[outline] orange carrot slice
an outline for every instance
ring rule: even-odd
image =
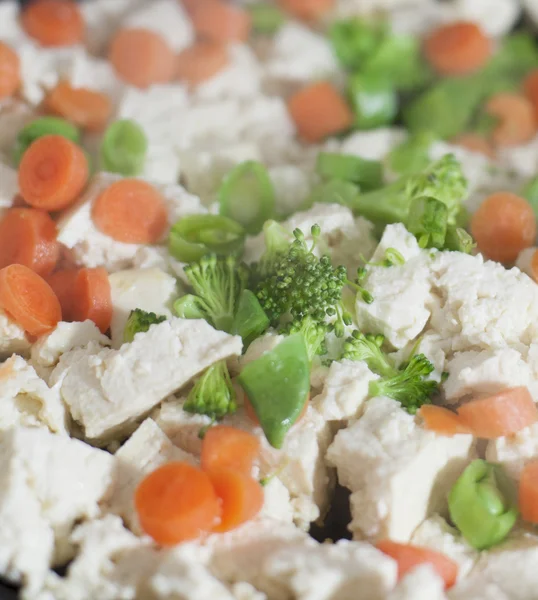
[[[285,10],[297,18],[307,21],[312,21],[317,20],[332,9],[335,3],[335,0],[277,0],[277,3]]]
[[[538,460],[534,460],[525,465],[522,471],[519,484],[519,508],[521,516],[524,520],[531,523],[538,524]]]
[[[0,42],[0,99],[3,99],[12,96],[17,90],[20,84],[20,61],[18,56],[12,48],[3,42]]]
[[[173,51],[162,37],[152,30],[134,29],[122,29],[118,31],[112,41],[109,52],[109,59],[120,78],[128,83],[141,88],[146,88],[153,84],[168,83],[173,79],[176,67],[176,58]]]
[[[292,96],[288,102],[288,110],[295,123],[299,135],[309,142],[318,142],[329,136],[339,133],[347,129],[352,125],[353,117],[351,110],[340,93],[329,82],[320,82],[309,85]]]
[[[192,4],[189,8],[191,20],[198,36],[217,42],[225,43],[232,41],[246,41],[249,37],[251,25],[251,21],[249,13],[240,7],[228,2],[221,0],[205,0]]]
[[[426,39],[424,43],[424,53],[426,58],[435,70],[442,75],[465,75],[476,71],[482,68],[490,57],[492,52],[492,42],[476,23],[466,22],[459,22],[441,26],[434,30]]]
[[[504,263],[513,263],[521,251],[533,245],[537,234],[536,219],[531,205],[524,199],[514,194],[506,192],[499,192],[488,197],[480,206],[471,219],[471,232],[480,250],[487,258]]]
[[[489,99],[486,105],[486,112],[493,117],[497,117],[499,121],[492,134],[492,140],[497,146],[506,147],[519,145],[529,141],[535,136],[537,125],[534,107],[531,101],[521,95],[513,93],[499,93]]]
[[[221,512],[220,501],[207,474],[198,468],[182,462],[172,462],[162,466],[144,478],[135,492],[135,505],[142,529],[158,543],[164,546],[174,545],[181,542],[198,538],[211,530],[218,524]]]
[[[514,434],[531,425],[538,419],[538,411],[529,390],[524,386],[506,389],[492,396],[472,400],[458,408],[458,414],[463,424],[477,437],[485,439],[493,439]]]
[[[209,477],[217,495],[221,501],[222,505],[221,521],[212,531],[217,532],[228,532],[253,519],[262,509],[264,502],[264,494],[262,486],[250,476],[232,469],[218,469],[208,473]]]
[[[441,435],[451,436],[464,433],[469,433],[469,429],[462,423],[458,415],[452,411],[446,408],[434,405],[423,405],[419,413],[423,420],[425,429],[436,432]]]
[[[177,58],[177,75],[178,79],[194,86],[199,84],[206,80],[211,78],[228,65],[229,61],[229,57],[226,46],[220,43],[208,41],[199,41],[182,51]]]
[[[109,98],[105,94],[84,88],[74,88],[68,82],[62,81],[46,96],[45,103],[45,108],[50,112],[60,116],[72,122],[78,126],[89,131],[98,131],[104,128],[111,115],[112,109],[112,104]]]
[[[535,69],[528,74],[523,83],[523,88],[526,98],[532,103],[534,110],[535,118],[538,123],[538,69]]]
[[[136,179],[123,179],[112,184],[101,193],[94,203],[92,210],[92,218],[97,227],[104,233],[118,241],[137,244],[149,244],[156,243],[163,235],[167,227],[168,215],[164,200],[160,193],[150,184]]]
[[[84,188],[88,179],[88,165],[86,157],[81,148],[71,141],[60,135],[46,135],[33,142],[23,155],[19,166],[18,177],[20,192],[26,202],[31,206],[49,211],[56,211],[67,207],[76,200]]]
[[[54,292],[44,279],[26,266],[14,264],[0,269],[0,308],[8,314],[23,328],[31,335],[38,336],[48,333],[53,330],[62,317],[60,304]]]
[[[13,208],[8,210],[0,220],[0,268],[13,264],[22,264],[43,276],[50,274],[56,265],[59,257],[59,246],[56,238],[57,232],[55,223],[46,212],[31,208]]]
[[[419,565],[424,564],[429,564],[445,582],[445,589],[448,589],[454,585],[456,581],[458,573],[458,565],[452,560],[443,554],[425,547],[417,546],[410,544],[399,543],[389,540],[381,540],[375,545],[379,550],[385,554],[391,557],[397,562],[399,579]]]
[[[23,9],[21,17],[22,25],[28,35],[44,46],[63,46],[77,44],[83,42],[85,26],[82,14],[76,2],[72,0],[36,0],[31,2]]]
[[[456,145],[460,146],[470,151],[482,154],[487,157],[493,159],[495,158],[495,151],[492,145],[482,135],[474,133],[464,133],[452,139],[451,142]]]
[[[233,427],[222,425],[218,425],[208,429],[203,440],[201,454],[201,466],[203,470],[212,471],[222,469],[230,469],[250,476],[254,461],[259,457],[261,449],[259,438],[250,433]]]

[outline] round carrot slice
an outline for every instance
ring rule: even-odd
[[[450,141],[454,144],[462,147],[473,152],[482,154],[487,157],[493,159],[495,158],[495,152],[493,147],[488,140],[485,139],[482,135],[474,133],[465,133],[454,138]]]
[[[62,136],[56,135],[46,135],[34,141],[24,153],[19,166],[18,177],[20,192],[26,202],[31,206],[49,211],[61,210],[74,202],[83,190],[88,179],[88,165],[86,157],[82,149],[74,143]]]
[[[173,79],[176,68],[176,58],[173,51],[162,37],[152,30],[134,29],[123,29],[118,31],[112,41],[109,52],[109,59],[120,78],[128,83],[141,88],[146,88],[153,84],[168,83]]]
[[[56,238],[57,234],[56,224],[46,212],[31,208],[13,208],[8,210],[0,220],[0,268],[13,264],[21,264],[33,270],[41,276],[49,275],[56,265],[59,257],[59,246]]]
[[[218,42],[225,43],[232,41],[246,41],[249,37],[251,25],[251,21],[249,13],[243,9],[228,2],[221,0],[206,0],[191,4],[189,11],[192,23],[197,33],[201,37]]]
[[[45,107],[48,111],[64,118],[70,121],[80,127],[90,131],[98,131],[104,128],[111,115],[112,109],[112,104],[109,98],[105,94],[84,88],[74,88],[68,82],[62,81],[46,96],[45,103]]]
[[[471,232],[477,243],[479,249],[487,258],[504,263],[511,263],[515,261],[521,251],[533,245],[537,234],[536,222],[534,212],[530,204],[524,199],[514,194],[506,192],[499,192],[488,197],[481,205],[472,217],[471,224]]]
[[[534,460],[524,466],[521,475],[519,485],[519,508],[521,516],[524,520],[531,523],[538,524],[538,460]]]
[[[259,439],[251,433],[232,427],[223,425],[217,425],[209,429],[206,433],[203,440],[200,460],[202,469],[209,471],[217,470],[223,468],[250,475],[254,462],[259,456],[261,448]]]
[[[44,279],[26,266],[13,264],[0,270],[0,308],[10,315],[13,319],[31,335],[38,336],[48,333],[54,329],[62,317],[60,304],[54,292]]]
[[[35,0],[23,8],[21,19],[22,25],[28,35],[44,46],[64,46],[77,44],[83,42],[85,26],[81,12],[75,1],[70,0]]]
[[[538,122],[538,69],[535,69],[528,74],[523,83],[523,89],[526,97],[532,103],[534,110],[535,118]]]
[[[469,429],[462,423],[460,417],[454,412],[443,407],[432,405],[423,405],[419,413],[423,420],[425,429],[435,432],[440,435],[452,436],[457,434],[470,433]]]
[[[156,243],[165,233],[168,218],[166,206],[163,197],[153,186],[143,181],[134,179],[123,179],[112,184],[101,193],[94,203],[92,210],[92,217],[95,224],[102,232],[116,240],[127,243],[144,244]]]
[[[20,84],[20,61],[18,56],[12,48],[3,42],[0,42],[0,99],[3,99],[12,96],[17,90]]]
[[[297,18],[308,21],[312,21],[317,20],[332,9],[335,3],[335,0],[278,0],[278,4],[285,10]]]
[[[519,145],[530,141],[534,136],[536,132],[536,118],[533,104],[528,99],[521,95],[510,93],[500,93],[490,98],[486,105],[486,112],[490,115],[500,119],[492,134],[492,140],[498,146],[505,147]]]
[[[188,464],[180,462],[171,462],[157,469],[142,480],[135,493],[135,505],[142,529],[158,543],[164,546],[174,545],[184,541],[195,539],[210,531],[218,524],[221,511],[220,502],[209,477],[205,472]]]
[[[253,519],[262,509],[264,502],[264,494],[262,486],[254,479],[248,475],[231,469],[221,469],[208,472],[212,484],[218,497],[221,501],[222,510],[220,523],[212,530],[216,532],[228,532]]]
[[[493,439],[514,434],[533,424],[538,419],[538,411],[529,390],[524,386],[506,389],[492,396],[472,400],[458,408],[458,414],[463,424],[477,437],[485,439]]]
[[[464,75],[480,70],[486,63],[492,54],[492,42],[475,23],[467,22],[458,22],[442,26],[434,30],[424,42],[424,53],[426,58],[435,70],[442,75]]]
[[[178,79],[192,85],[197,85],[212,77],[228,65],[229,58],[226,46],[220,43],[208,41],[199,41],[182,51],[177,58],[177,75]]]

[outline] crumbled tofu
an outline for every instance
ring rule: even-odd
[[[380,241],[371,257],[371,262],[376,263],[385,260],[387,250],[392,249],[396,250],[401,254],[405,261],[418,257],[422,252],[414,235],[408,232],[402,223],[391,224],[386,226]]]
[[[246,582],[239,582],[231,585],[231,591],[235,600],[267,600],[266,594],[257,590],[250,584]]]
[[[387,596],[387,600],[446,600],[447,598],[444,591],[445,585],[444,581],[430,565],[426,564],[422,564],[408,572],[399,582],[395,589]]]
[[[0,209],[10,208],[13,204],[13,200],[18,193],[19,190],[18,185],[18,174],[17,170],[0,161]]]
[[[170,144],[149,143],[143,168],[140,176],[149,181],[161,184],[177,184],[181,175],[183,174],[182,163],[180,156]]]
[[[282,482],[276,477],[270,477],[263,487],[264,491],[264,504],[258,516],[261,519],[270,519],[278,521],[293,522],[294,514],[289,492]]]
[[[501,464],[507,473],[514,479],[518,480],[523,469],[526,463],[538,458],[538,424],[534,424],[510,436],[506,436],[497,438],[488,442],[486,453],[486,459],[491,462]]]
[[[370,131],[364,131],[356,132],[347,137],[343,140],[339,152],[346,154],[356,155],[367,160],[383,160],[391,150],[405,140],[406,135],[404,130],[399,128],[380,128]]]
[[[160,315],[168,317],[172,316],[171,308],[174,301],[178,296],[177,283],[175,278],[159,269],[155,268],[136,269],[121,271],[111,274],[109,278],[111,289],[113,313],[110,329],[113,346],[118,349],[123,343],[125,326],[131,311],[137,308]]]
[[[467,464],[475,455],[475,444],[471,435],[460,435],[452,437],[440,436],[419,427],[414,417],[403,410],[398,402],[384,397],[377,397],[368,401],[363,416],[347,428],[339,431],[327,454],[328,463],[337,468],[339,482],[352,491],[350,502],[353,519],[349,527],[356,538],[366,537],[375,539],[387,537],[396,541],[408,542],[417,525],[436,512],[446,513],[446,494]]]
[[[5,43],[12,45],[14,45],[28,41],[21,25],[19,17],[20,11],[20,4],[15,0],[5,0],[0,5],[0,39]]]
[[[30,349],[31,344],[24,329],[11,319],[4,311],[0,310],[0,358],[4,358],[10,356],[15,353],[23,355],[26,355]]]
[[[281,219],[289,216],[301,208],[310,193],[312,186],[312,175],[295,165],[286,164],[273,167],[268,171],[275,191],[276,213]]]
[[[63,368],[68,365],[61,384],[61,394],[74,420],[81,424],[87,438],[94,440],[110,437],[131,426],[134,420],[143,416],[165,398],[188,383],[193,377],[216,362],[241,353],[242,339],[214,329],[204,320],[173,319],[151,326],[148,332],[137,334],[133,342],[122,346],[119,350],[103,349],[97,354],[89,353],[85,356],[77,356],[70,362],[69,353],[63,356],[64,363]]]

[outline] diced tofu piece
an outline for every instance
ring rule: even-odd
[[[395,589],[387,596],[387,600],[447,600],[444,590],[445,585],[443,580],[429,564],[423,564],[413,569],[404,576],[399,582]]]
[[[534,424],[510,436],[502,437],[497,438],[488,442],[486,453],[486,459],[491,462],[501,464],[509,475],[514,479],[518,480],[526,463],[538,458],[538,424]]]
[[[278,521],[282,521],[292,523],[294,518],[293,509],[290,499],[290,495],[287,489],[278,477],[270,477],[263,487],[264,493],[264,505],[258,516],[261,519],[270,519]]]
[[[371,262],[376,263],[385,260],[387,249],[395,249],[401,254],[405,261],[415,258],[421,255],[422,251],[419,246],[416,238],[413,234],[409,233],[402,223],[388,224],[384,230],[380,241],[371,258]]]
[[[71,556],[68,536],[76,520],[95,518],[99,512],[98,502],[104,498],[111,484],[114,459],[110,454],[68,437],[52,434],[45,429],[29,428],[16,428],[0,433],[0,472],[2,481],[0,487],[0,574],[12,581],[24,581],[29,593],[40,588],[49,567],[55,559],[60,563]]]
[[[284,218],[289,216],[301,208],[311,191],[313,175],[295,165],[285,164],[283,165],[275,166],[268,170],[275,192],[276,212],[279,217]]]
[[[379,378],[367,366],[363,361],[353,361],[345,359],[339,362],[335,361],[331,365],[321,394],[312,399],[312,404],[327,421],[336,421],[350,419],[359,415],[365,401],[368,397],[369,382]]]
[[[28,39],[22,28],[19,17],[20,13],[20,4],[15,0],[8,0],[0,3],[0,38],[3,42],[11,45],[15,45],[18,43],[23,43],[28,41]]]
[[[173,302],[178,296],[177,283],[175,278],[159,269],[155,268],[148,269],[135,269],[117,272],[110,275],[109,279],[111,287],[113,314],[110,328],[113,345],[116,349],[123,344],[125,326],[131,311],[137,308],[160,315],[168,317],[172,316],[171,310]]]
[[[138,535],[142,534],[134,504],[134,494],[138,485],[145,476],[162,465],[170,461],[197,462],[194,457],[174,445],[153,420],[148,418],[140,426],[135,432],[115,454],[116,465],[114,486],[107,505],[111,512],[120,516],[129,528]]]
[[[15,353],[25,355],[29,352],[31,344],[26,334],[25,330],[12,320],[4,311],[0,310],[0,358],[5,358]]]
[[[371,131],[363,131],[354,133],[344,139],[341,145],[340,153],[356,155],[362,158],[370,160],[383,160],[391,150],[405,140],[406,135],[405,130],[398,128],[381,128]]]
[[[239,336],[232,336],[212,328],[205,320],[174,319],[151,326],[148,332],[137,335],[132,343],[123,345],[119,350],[103,349],[97,354],[90,353],[86,356],[75,356],[73,362],[69,362],[69,354],[63,356],[64,362],[63,368],[68,365],[61,384],[61,394],[75,421],[81,424],[88,439],[97,440],[108,438],[131,426],[133,421],[143,416],[165,398],[185,385],[196,375],[216,362],[241,353],[242,341]]]
[[[146,157],[141,176],[149,181],[161,184],[177,184],[182,173],[182,168],[181,159],[179,155],[171,145],[167,144],[160,144],[151,142],[148,146]]]
[[[353,492],[350,499],[353,519],[349,527],[356,538],[365,537],[375,539],[387,537],[396,541],[407,542],[418,525],[437,511],[443,514],[447,511],[446,494],[471,459],[475,457],[475,444],[471,435],[458,435],[453,437],[439,436],[418,426],[414,417],[403,410],[398,402],[384,397],[376,397],[368,402],[363,416],[346,429],[339,431],[327,454],[328,463],[337,467],[339,482]]]
[[[0,430],[6,430],[17,426],[34,427],[44,427],[55,433],[66,434],[66,411],[57,389],[51,389],[37,374],[33,367],[18,355],[14,355],[0,365]]]
[[[239,582],[231,585],[231,591],[235,600],[267,600],[267,595],[257,590],[250,584],[246,582]]]
[[[18,185],[18,174],[17,170],[0,161],[0,210],[3,209],[9,208],[13,205],[13,200],[18,193],[19,190]]]

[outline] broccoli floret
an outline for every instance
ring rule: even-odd
[[[195,295],[189,294],[176,301],[174,308],[178,316],[185,318],[204,318],[217,329],[228,332],[232,332],[238,298],[246,286],[248,279],[248,268],[232,256],[222,258],[212,254],[204,257],[197,262],[191,263],[183,268]]]
[[[187,412],[206,415],[214,419],[221,419],[226,415],[235,412],[237,406],[235,393],[227,367],[226,361],[219,361],[208,368],[195,383],[187,398],[183,408]]]
[[[382,349],[383,344],[385,339],[383,335],[364,334],[356,329],[346,341],[344,345],[344,350],[342,358],[357,361],[365,361],[371,371],[383,377],[393,377],[398,374],[398,370],[391,362],[388,357]]]
[[[265,250],[259,262],[254,267],[251,274],[255,283],[262,278],[271,274],[275,267],[275,264],[280,261],[287,252],[290,245],[290,233],[281,225],[273,220],[269,220],[264,225],[263,229]]]
[[[439,390],[439,385],[436,381],[425,379],[429,374],[433,372],[434,368],[431,362],[422,353],[412,357],[406,367],[394,375],[371,381],[369,385],[369,396],[386,396],[398,401],[410,414],[414,414],[422,405],[431,403],[431,397]]]
[[[308,355],[311,362],[316,355],[322,355],[326,353],[325,339],[330,327],[325,323],[317,321],[309,315],[303,318],[292,322],[281,328],[280,332],[289,335],[296,333],[302,333],[306,344]]]
[[[135,309],[131,311],[124,329],[124,342],[128,343],[132,342],[136,334],[140,332],[147,332],[151,325],[161,323],[166,320],[166,316],[157,315],[153,312],[148,312],[141,309]]]
[[[438,200],[428,197],[420,197],[413,200],[410,207],[407,223],[407,228],[417,239],[418,243],[421,248],[433,248],[442,249],[444,246],[447,232],[448,210],[445,204]]]

